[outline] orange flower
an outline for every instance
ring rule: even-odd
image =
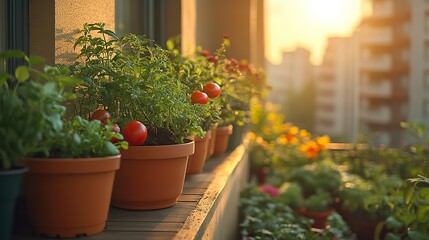
[[[318,152],[319,153],[321,149],[319,145],[314,141],[310,141],[300,146],[300,151],[305,154],[305,156],[309,158],[314,159],[318,156]]]

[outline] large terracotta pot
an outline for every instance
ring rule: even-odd
[[[211,138],[211,130],[208,130],[204,138],[197,136],[194,137],[195,145],[195,151],[189,158],[186,171],[186,174],[193,174],[202,172],[202,171],[204,167],[207,156],[210,138]]]
[[[227,125],[229,126],[217,127],[216,132],[215,144],[214,149],[213,156],[216,157],[222,156],[226,151],[227,150],[229,138],[232,133],[233,129],[233,126],[231,125]]]
[[[27,171],[27,168],[22,167],[20,168],[2,171],[0,171],[0,233],[0,239],[4,239],[6,240],[11,239],[11,235],[12,227],[15,205],[15,201],[18,196],[20,191],[21,181],[23,173]]]
[[[23,178],[23,185],[32,231],[36,236],[63,237],[68,238],[96,234],[104,230],[107,219],[115,173],[120,164],[120,155],[108,157],[94,158],[60,159],[44,158],[29,158],[23,159],[23,163],[28,166],[28,171]]]
[[[188,157],[194,153],[194,141],[190,141],[183,144],[152,146],[129,146],[128,150],[121,150],[122,159],[121,162],[121,168],[118,172],[114,184],[112,198],[112,206],[126,209],[143,210],[159,209],[172,206],[176,204],[178,198],[182,193],[186,171],[188,161]]]
[[[208,147],[208,151],[207,158],[208,159],[212,156],[213,156],[215,144],[216,139],[217,125],[217,123],[211,130],[211,137],[209,141]]]

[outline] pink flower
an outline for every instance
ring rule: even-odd
[[[262,192],[269,194],[270,196],[274,198],[279,196],[279,191],[276,187],[269,185],[261,185],[260,187],[259,185],[259,190]]]
[[[223,37],[225,39],[229,39],[230,37],[230,35],[228,34],[224,34]]]
[[[215,57],[213,56],[209,56],[207,57],[208,61],[215,63],[219,62],[217,61],[219,60]]]
[[[209,51],[207,50],[203,50],[201,53],[202,55],[206,57],[210,55]]]

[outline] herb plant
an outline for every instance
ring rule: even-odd
[[[14,167],[19,164],[20,158],[34,152],[45,151],[47,147],[39,142],[46,136],[50,137],[54,135],[56,131],[60,130],[63,124],[61,118],[66,108],[62,105],[63,97],[60,88],[64,88],[69,83],[74,83],[78,81],[68,76],[68,72],[66,68],[45,67],[43,72],[35,69],[34,66],[43,63],[43,58],[36,56],[27,57],[23,52],[17,51],[7,51],[0,54],[0,58],[4,65],[5,70],[7,59],[18,58],[24,58],[27,65],[17,66],[14,75],[1,70],[0,75],[0,137],[1,141],[0,148],[0,158],[2,162],[0,170],[6,170]]]
[[[79,116],[76,116],[65,122],[63,128],[55,133],[50,139],[44,139],[44,144],[50,147],[47,151],[38,153],[37,157],[62,158],[80,158],[101,157],[118,155],[119,151],[115,145],[110,141],[113,137],[122,140],[123,138],[121,134],[113,132],[113,126],[109,124],[105,126],[98,120],[94,120],[90,121],[83,119]],[[126,142],[121,142],[121,147],[126,148]]]
[[[178,74],[171,60],[170,51],[163,49],[157,45],[153,41],[142,36],[131,34],[119,37],[112,31],[105,29],[103,22],[93,24],[85,24],[81,32],[81,36],[75,41],[75,47],[80,49],[78,61],[71,67],[74,75],[83,78],[84,82],[73,90],[78,96],[73,102],[76,114],[89,117],[90,113],[101,106],[111,113],[114,121],[122,127],[131,120],[137,120],[141,122],[147,127],[148,135],[144,145],[156,145],[182,143],[187,136],[204,133],[201,127],[201,118],[198,113],[199,105],[192,105],[186,86],[178,78]]]

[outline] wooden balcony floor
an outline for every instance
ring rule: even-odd
[[[214,201],[222,190],[225,178],[218,181],[219,176],[226,176],[234,171],[235,167],[242,158],[238,159],[232,155],[243,155],[244,147],[240,146],[235,151],[227,153],[223,156],[207,160],[203,172],[198,174],[187,175],[185,179],[185,183],[182,195],[180,196],[176,205],[172,207],[158,210],[150,210],[140,211],[126,210],[113,207],[111,206],[105,230],[101,233],[79,239],[96,240],[137,240],[148,239],[152,240],[165,239],[186,239],[182,236],[195,236],[198,229],[192,229],[200,226],[211,210]],[[17,232],[13,238],[18,240],[37,239],[53,239],[31,236],[28,227]]]

